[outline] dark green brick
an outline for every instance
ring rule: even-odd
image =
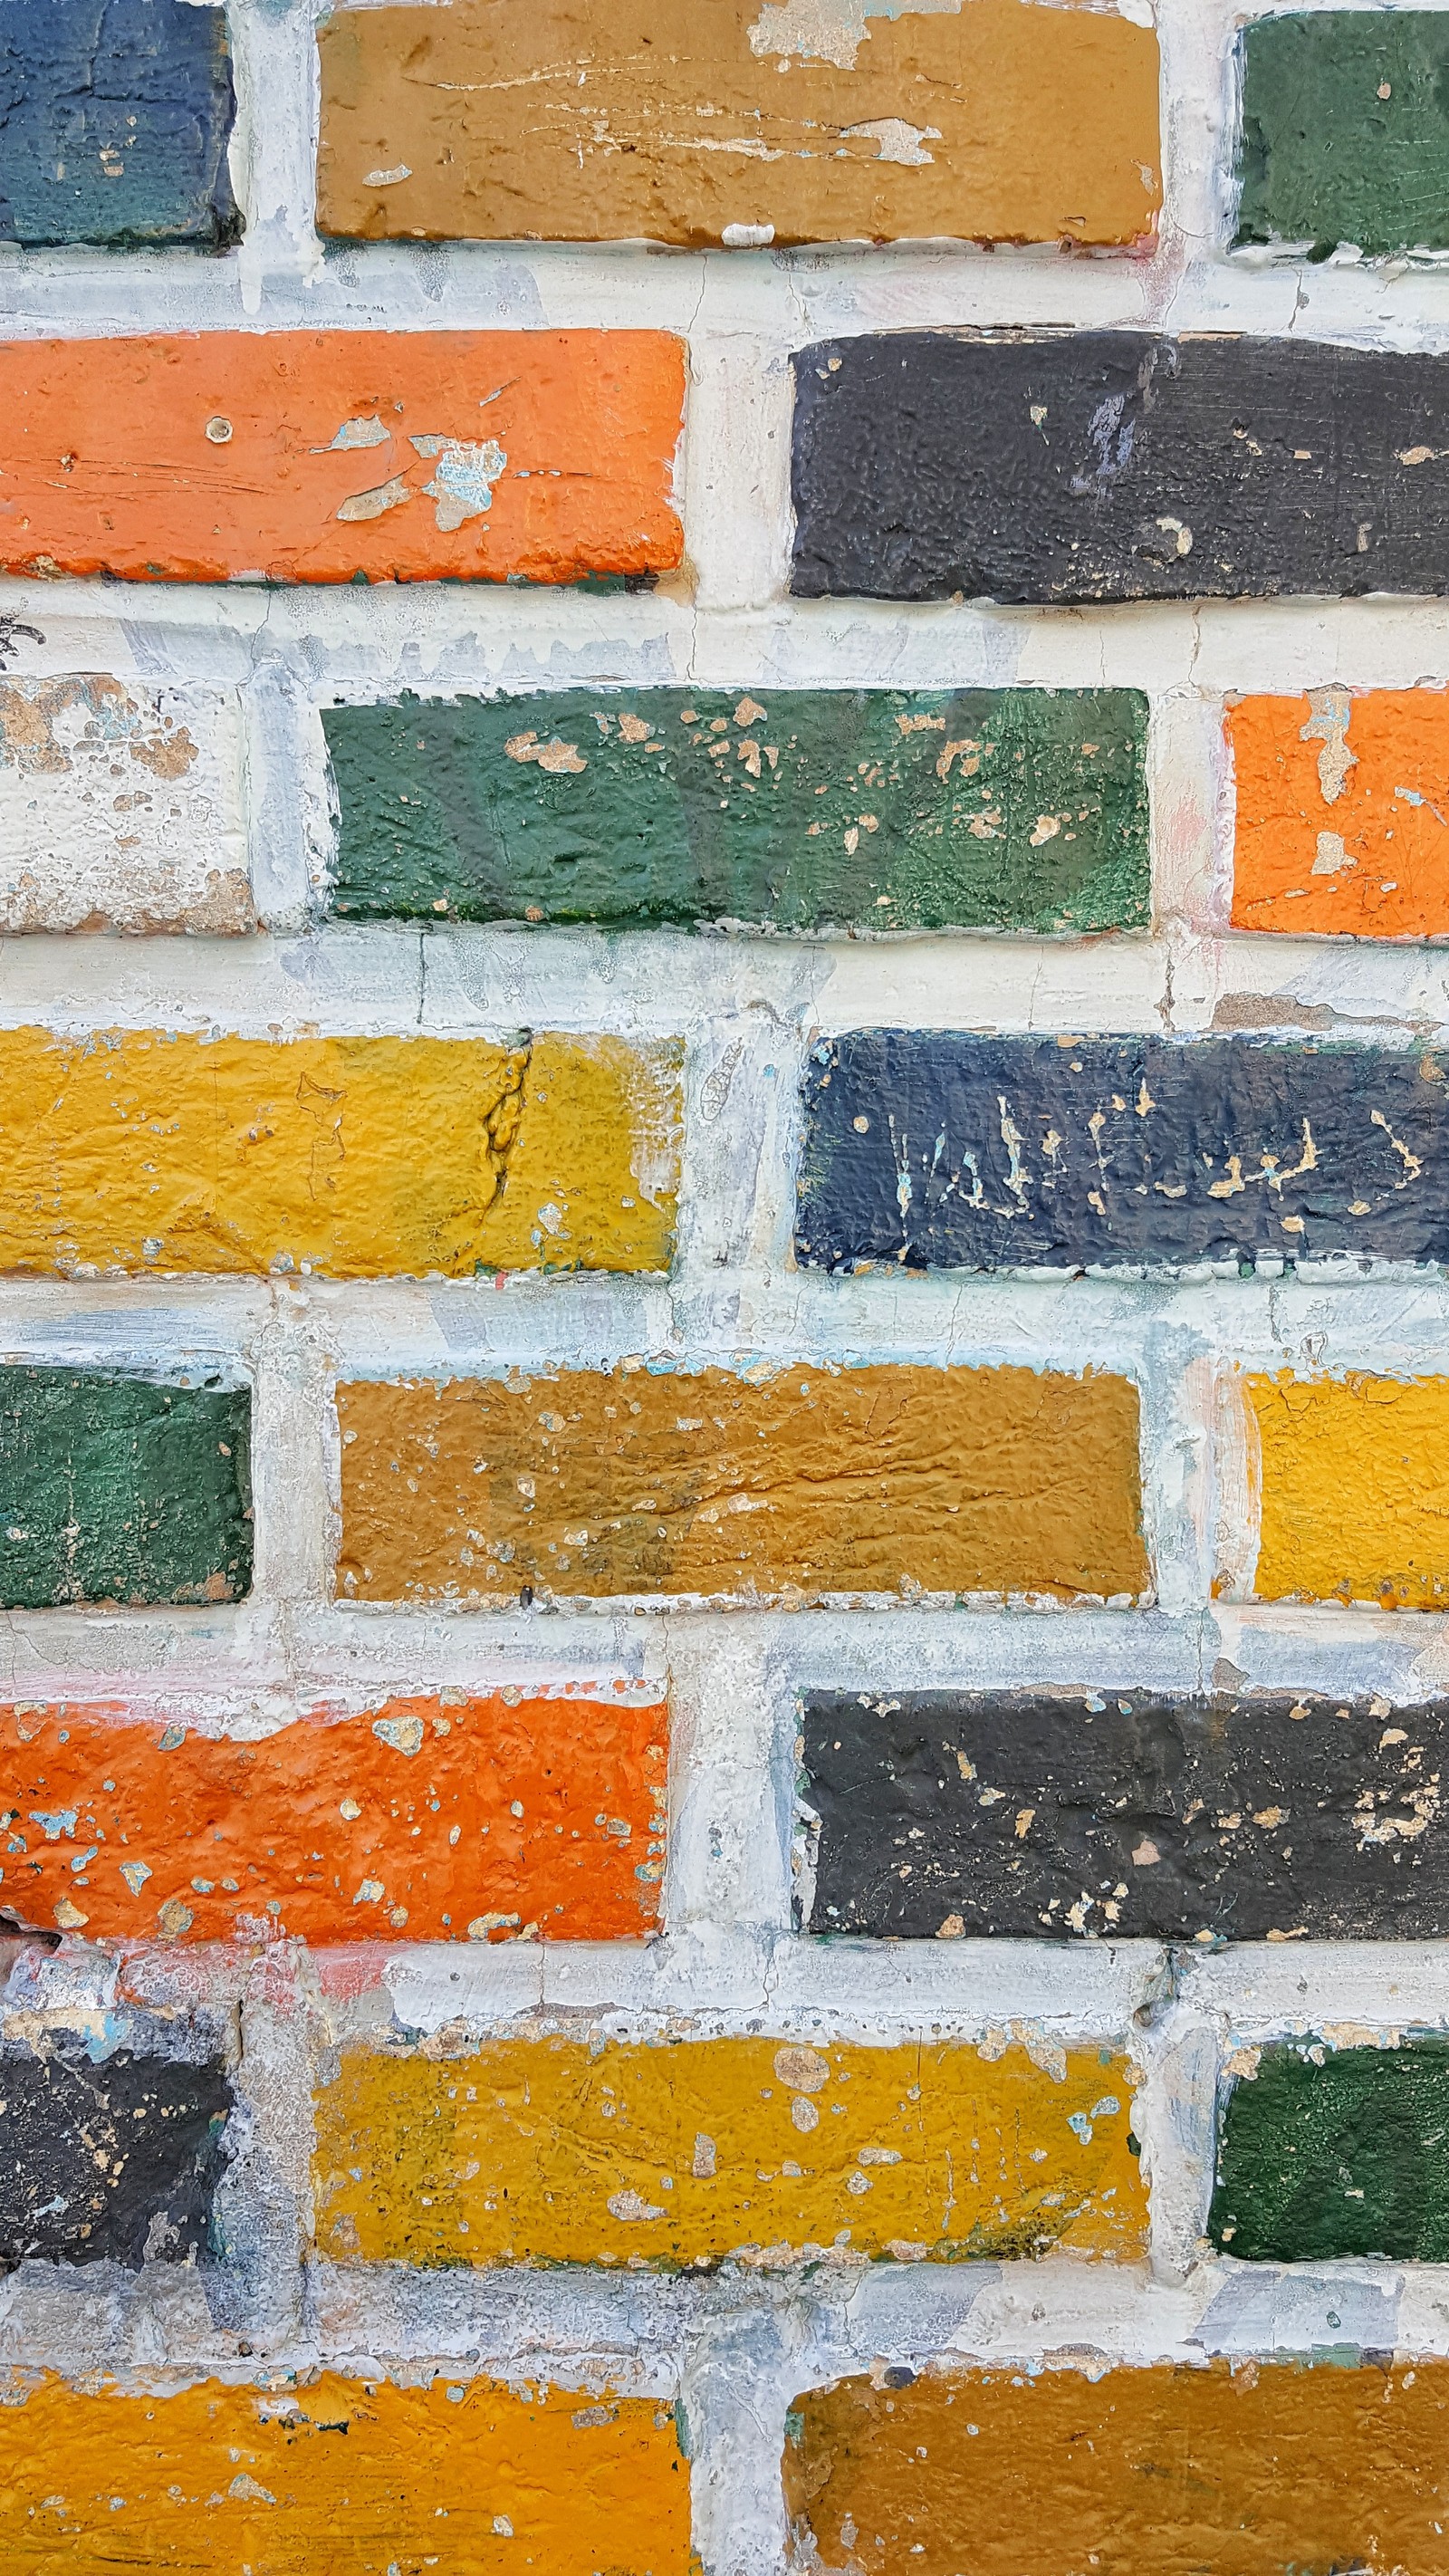
[[[1449,2259],[1449,2042],[1434,2037],[1387,2050],[1362,2047],[1323,2051],[1320,2065],[1307,2043],[1264,2048],[1256,2077],[1236,2080],[1222,2115],[1217,2178],[1208,2232],[1220,2249],[1238,2259],[1291,2262],[1370,2256],[1439,2263]]]
[[[1150,918],[1145,699],[1136,691],[729,691],[582,689],[528,698],[335,707],[322,711],[341,819],[333,907],[340,917],[539,921],[640,927],[730,924],[789,932],[987,927],[1038,932],[1138,928]]]
[[[162,1385],[109,1372],[15,1367],[0,1370],[0,1607],[31,1608],[78,1602],[222,1602],[247,1594],[251,1584],[250,1397],[246,1390]]]
[[[1322,257],[1344,243],[1371,255],[1449,245],[1449,16],[1439,11],[1376,9],[1268,17],[1249,26],[1243,35],[1240,244],[1307,240]]]

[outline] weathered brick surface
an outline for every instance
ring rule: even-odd
[[[1132,2257],[1142,2249],[1146,2205],[1130,2124],[1133,2077],[1128,2059],[1107,2048],[1077,2050],[1042,2067],[1020,2047],[1003,2054],[959,2044],[868,2048],[759,2039],[595,2045],[556,2037],[494,2042],[465,2057],[346,2053],[335,2082],[319,2091],[316,2176],[318,2247],[332,2256],[431,2264],[598,2262],[676,2268],[750,2255],[767,2262],[804,2256],[1029,2257],[1062,2247],[1084,2255]]]
[[[129,247],[184,243],[218,250],[237,240],[242,228],[226,161],[235,105],[226,16],[221,6],[190,6],[183,0],[47,0],[39,9],[26,0],[0,0],[0,239],[27,245],[94,243]]]
[[[101,2386],[81,2395],[54,2378],[20,2389],[0,2413],[0,2496],[14,2576],[96,2575],[121,2563],[143,2568],[246,2569],[254,2576],[290,2576],[303,2567],[333,2576],[380,2576],[453,2564],[493,2574],[516,2565],[578,2576],[618,2563],[647,2576],[691,2576],[689,2477],[672,2406],[533,2383],[518,2389],[460,2366],[422,2386],[322,2373],[302,2383],[255,2387],[205,2379],[166,2395]]]
[[[18,1366],[0,1369],[0,1607],[27,1608],[72,1602],[152,1603],[228,1601],[250,1590],[253,1548],[250,1458],[251,1404],[249,1390],[157,1383],[116,1372]]]
[[[217,582],[242,577],[321,582],[452,579],[554,583],[660,574],[679,563],[682,539],[670,492],[683,398],[683,344],[662,331],[570,332],[333,331],[140,336],[108,341],[10,342],[0,349],[0,569],[23,572],[114,573],[131,579]]]
[[[1386,1726],[1384,1705],[1305,1694],[1169,1699],[1138,1690],[1066,1693],[810,1692],[802,1705],[802,1791],[820,1826],[810,1930],[898,1937],[1083,1935],[1092,1938],[1442,1939],[1449,1930],[1449,1833],[1441,1821],[1438,1784],[1449,1763],[1449,1708],[1442,1701],[1397,1712]]]
[[[1444,2533],[1449,2370],[1425,2361],[1388,2366],[1302,2362],[1027,2372],[938,2366],[913,2379],[908,2370],[846,2380],[795,2399],[783,2457],[785,2492],[802,2563],[857,2569],[861,2576],[955,2576],[967,2564],[981,2576],[1067,2576],[1094,2564],[1108,2576],[1187,2576],[1204,2566],[1233,2567],[1246,2576],[1278,2576],[1286,2568],[1408,2565],[1437,2576],[1449,2565]]]
[[[1242,31],[1243,103],[1239,159],[1238,242],[1304,242],[1323,255],[1342,242],[1374,255],[1449,244],[1445,209],[1449,178],[1449,30],[1438,10],[1378,8],[1363,12],[1329,8],[1292,11],[1251,23]]]
[[[352,1277],[544,1268],[666,1269],[671,1254],[678,1159],[680,1049],[669,1042],[634,1047],[621,1039],[522,1035],[514,1044],[398,1037],[263,1040],[112,1031],[79,1042],[24,1028],[0,1033],[0,1268],[25,1271],[315,1272]]]
[[[1229,707],[1226,720],[1236,794],[1232,920],[1237,928],[1384,938],[1433,937],[1449,934],[1449,822],[1445,818],[1443,783],[1449,760],[1449,712],[1442,689],[1355,691],[1325,687],[1300,698],[1249,698]]]
[[[1310,2045],[1309,2041],[1251,2052],[1233,2080],[1220,2119],[1217,2179],[1208,2225],[1214,2243],[1241,2261],[1314,2261],[1356,2256],[1443,2263],[1449,2256],[1449,2168],[1443,2149],[1449,2110],[1449,2042],[1420,2038],[1391,2047]]]
[[[631,1938],[655,1927],[664,1868],[667,1705],[605,1696],[584,1686],[569,1692],[395,1697],[375,1711],[345,1718],[324,1710],[257,1740],[220,1739],[127,1709],[15,1707],[0,1713],[0,1758],[11,1815],[0,1902],[26,1922],[88,1928],[88,1937],[221,1939],[289,1934],[324,1944],[369,1939]]]
[[[1449,1252],[1449,1117],[1439,1061],[1421,1051],[1262,1042],[1007,1038],[890,1029],[858,1031],[816,1046],[806,1077],[796,1259],[825,1269],[889,1263],[915,1268],[1147,1267],[1270,1256],[1319,1257],[1345,1252],[1408,1260],[1443,1260]]]
[[[974,925],[1047,931],[1142,927],[1150,910],[1145,700],[1132,691],[673,691],[590,690],[455,704],[333,707],[322,712],[341,815],[332,905],[339,916],[579,921],[635,926],[735,923],[781,930],[915,930]]]
[[[165,689],[100,673],[48,679],[0,678],[0,927],[6,932],[78,930],[241,932],[255,928],[241,805],[241,741],[236,701],[217,691]]]
[[[438,1384],[344,1382],[336,1393],[342,1434],[342,1541],[337,1588],[344,1599],[516,1599],[518,1595],[698,1594],[752,1599],[898,1591],[1137,1595],[1149,1580],[1141,1527],[1137,1389],[1121,1378],[1048,1376],[1025,1370],[799,1367],[754,1382],[721,1369],[684,1373],[563,1371],[514,1383],[460,1379]]]
[[[942,236],[1128,244],[1150,231],[1159,200],[1158,49],[1153,32],[1068,4],[1040,25],[1019,0],[978,0],[938,15],[843,13],[808,26],[797,9],[733,0],[702,13],[687,0],[615,0],[603,25],[585,0],[476,4],[438,16],[419,6],[341,11],[321,28],[320,223],[336,235],[596,239],[643,236],[680,245]]]
[[[1449,374],[1445,358],[1215,334],[1175,341],[1127,331],[995,338],[913,332],[818,343],[795,355],[793,591],[804,597],[851,594],[916,601],[962,593],[1011,603],[1392,592],[1442,594],[1449,586],[1449,456],[1439,445]]]
[[[39,2048],[7,2041],[0,2054],[0,2272],[31,2259],[82,2264],[110,2259],[136,2270],[144,2260],[191,2262],[208,2251],[212,2196],[225,2164],[224,2134],[234,2097],[212,2035],[159,2027],[150,2054],[129,2046],[87,2045],[86,2034],[49,2032]]]
[[[1436,1609],[1449,1597],[1449,1483],[1445,1462],[1449,1415],[1449,1379],[1396,1379],[1356,1372],[1340,1378],[1248,1377],[1245,1384],[1249,1431],[1260,1485],[1260,1540],[1253,1588],[1260,1599],[1359,1600],[1387,1608]]]

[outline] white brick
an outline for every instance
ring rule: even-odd
[[[246,862],[238,705],[231,693],[150,686],[98,673],[0,679],[0,931],[10,932],[91,930],[233,933],[256,927]]]

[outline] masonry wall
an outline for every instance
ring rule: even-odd
[[[1156,0],[602,10],[61,0],[0,9],[0,1584],[7,1662],[0,1702],[0,2497],[17,2567],[427,2568],[674,2571],[1448,2567],[1445,1861],[1449,1151],[1446,1117],[1449,10]]]

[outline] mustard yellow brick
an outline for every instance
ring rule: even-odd
[[[679,1153],[680,1049],[672,1042],[636,1046],[614,1038],[543,1035],[508,1047],[479,1040],[346,1036],[275,1041],[113,1031],[77,1041],[34,1028],[0,1032],[0,1269],[19,1272],[293,1272],[357,1278],[539,1268],[661,1271],[671,1258]]]
[[[267,2389],[206,2381],[169,2395],[67,2385],[56,2377],[10,2391],[0,2413],[0,2560],[7,2576],[335,2576],[565,2576],[626,2567],[638,2576],[699,2576],[690,2541],[689,2479],[672,2408],[651,2401],[470,2379],[464,2370],[412,2388],[330,2374],[298,2384],[282,2373]]]
[[[459,2058],[351,2050],[317,2100],[316,2199],[321,2252],[418,2264],[559,2263],[707,2265],[735,2254],[782,2260],[837,2250],[863,2256],[1016,2257],[1065,2246],[1079,2253],[1131,2259],[1143,2252],[1147,2201],[1129,2138],[1132,2072],[1123,2056],[1087,2046],[1041,2065],[1020,2045],[982,2050],[968,2043],[876,2047],[755,2039],[590,2044],[556,2036],[499,2040]]]
[[[1337,1379],[1251,1378],[1246,1381],[1250,1426],[1256,1438],[1261,1489],[1260,1544],[1255,1583],[1256,1597],[1361,1600],[1386,1608],[1442,1609],[1449,1600],[1449,1377],[1400,1380],[1353,1373]]]

